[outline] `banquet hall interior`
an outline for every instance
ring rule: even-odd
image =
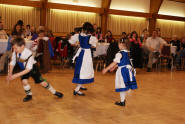
[[[185,79],[182,78],[185,76],[185,0],[0,0],[0,124],[125,124],[185,124],[185,95]],[[27,103],[22,101],[25,94],[20,77],[13,80],[8,80],[8,76],[10,69],[10,64],[13,59],[14,47],[12,47],[12,42],[18,35],[24,39],[26,48],[33,52],[34,58],[42,76],[58,91],[62,92],[65,95],[60,99],[52,95],[48,91],[36,84],[32,78],[28,79],[33,95],[33,99]],[[84,90],[85,96],[76,95],[73,91],[76,85],[72,81],[78,65],[73,59],[78,52],[81,46],[72,44],[71,41],[76,34],[80,35],[83,30],[83,24],[88,21],[93,27],[94,31],[89,36],[96,39],[95,47],[91,47],[91,54],[94,72],[94,83],[83,85],[87,91]],[[123,42],[127,42],[127,49],[131,59],[130,63],[136,72],[137,90],[128,90],[126,93],[126,106],[115,106],[115,101],[119,101],[120,97],[119,93],[115,92],[115,77],[119,69],[112,70],[103,75],[103,70],[112,63],[114,63],[118,53],[120,53],[119,44]],[[20,67],[16,64],[13,73],[20,73]],[[34,46],[37,45],[36,55],[34,55]],[[38,38],[44,35],[43,42]]]

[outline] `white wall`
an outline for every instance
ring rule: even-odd
[[[110,7],[111,9],[124,10],[130,11],[141,12],[149,12],[150,4],[150,0],[112,0]]]
[[[185,17],[185,3],[183,3],[171,1],[164,0],[160,8],[159,13],[160,14],[167,15],[176,16]]]

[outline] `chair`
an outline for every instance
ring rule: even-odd
[[[8,72],[9,67],[8,69],[8,67],[10,60],[7,56],[5,60],[4,68],[5,69],[1,70],[0,75],[6,75]]]
[[[185,70],[185,57],[182,57],[181,60],[181,70]]]
[[[53,49],[55,48],[56,44],[55,37],[50,37],[50,41]]]
[[[68,48],[67,50],[67,45],[64,46],[63,49],[61,49],[62,45],[62,43],[59,43],[58,46],[57,50],[58,50],[60,61],[61,59],[61,65],[63,69],[68,62],[67,58],[67,54]]]
[[[104,55],[100,55],[102,56],[99,56],[95,58],[94,59],[96,63],[95,69],[97,73],[98,70],[102,70],[105,66],[105,57],[107,56]]]
[[[169,45],[164,45],[161,51],[160,60],[159,65],[160,63],[160,70],[163,64],[166,68],[170,63],[171,67],[171,72],[173,68],[173,57],[171,55],[171,50]]]

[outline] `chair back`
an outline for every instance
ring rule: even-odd
[[[170,56],[171,55],[171,51],[169,50],[171,50],[170,47],[171,46],[164,45],[161,51],[161,56]]]
[[[67,57],[67,53],[68,49],[67,50],[67,45],[65,45],[63,50],[61,52],[61,56],[63,57]]]

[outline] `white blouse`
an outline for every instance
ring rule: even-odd
[[[73,35],[69,41],[70,44],[74,44],[79,41],[79,34],[75,34],[76,35]],[[94,47],[96,47],[96,42],[97,44],[98,40],[95,36],[91,36],[89,41],[89,45],[90,44]],[[80,34],[82,36],[89,36],[87,34],[83,33]],[[91,35],[90,33],[89,35]]]

